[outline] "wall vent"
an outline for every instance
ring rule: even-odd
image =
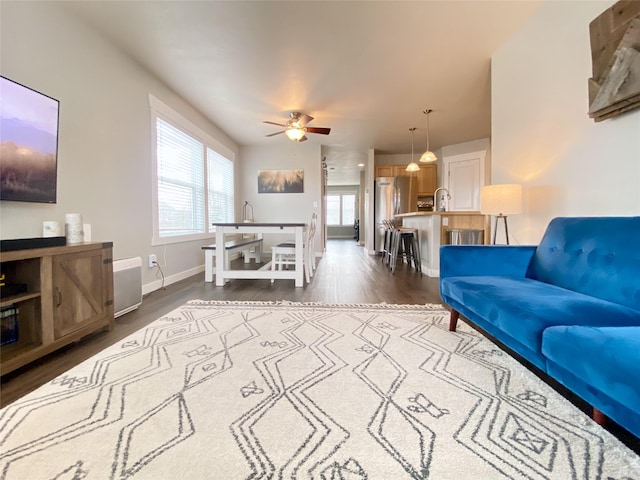
[[[139,307],[142,302],[142,261],[140,257],[132,257],[130,258],[120,259],[113,262],[114,292],[114,317],[118,317]]]

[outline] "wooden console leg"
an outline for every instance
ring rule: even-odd
[[[593,410],[592,414],[592,418],[596,424],[603,426],[606,424],[607,419],[606,415],[594,407]]]
[[[456,331],[456,327],[459,316],[459,312],[452,308],[450,312],[450,316],[449,331]]]

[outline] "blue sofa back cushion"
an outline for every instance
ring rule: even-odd
[[[526,277],[629,307],[640,311],[640,234],[640,217],[560,217],[552,220],[532,258]]]

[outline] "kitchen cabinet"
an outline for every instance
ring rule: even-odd
[[[16,312],[10,323],[6,317],[2,319],[3,343],[8,330],[13,330],[15,334],[10,343],[0,346],[0,368],[3,375],[100,329],[112,329],[114,324],[113,293],[112,243],[88,243],[75,245],[2,252],[1,270],[6,284],[21,285],[21,292],[5,296],[6,288],[1,289],[0,306],[3,312]]]
[[[376,166],[376,177],[414,176],[417,180],[417,196],[433,196],[437,183],[437,166],[434,164],[420,164],[420,170],[416,172],[406,172],[406,165],[380,165]]]
[[[412,176],[412,172],[410,172],[406,171],[406,165],[395,165],[394,167],[393,165],[393,170],[394,176]]]
[[[447,157],[443,157],[445,186],[449,190],[448,211],[480,211],[480,192],[482,187],[485,183],[485,161],[486,151],[481,151]]]
[[[391,177],[396,176],[394,172],[394,167],[396,166],[390,165],[384,165],[380,166],[376,166],[375,168],[376,174],[376,178],[381,177]]]
[[[419,197],[426,196],[433,196],[437,185],[437,166],[434,164],[424,164],[420,165],[420,169],[417,173],[417,188]]]

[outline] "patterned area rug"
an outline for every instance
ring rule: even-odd
[[[2,479],[246,479],[394,480],[399,479],[571,479],[640,480],[640,458],[496,346],[462,323],[454,334],[448,331],[448,314],[441,306],[341,305],[282,303],[235,303],[194,301],[176,310],[0,411],[0,470]]]

